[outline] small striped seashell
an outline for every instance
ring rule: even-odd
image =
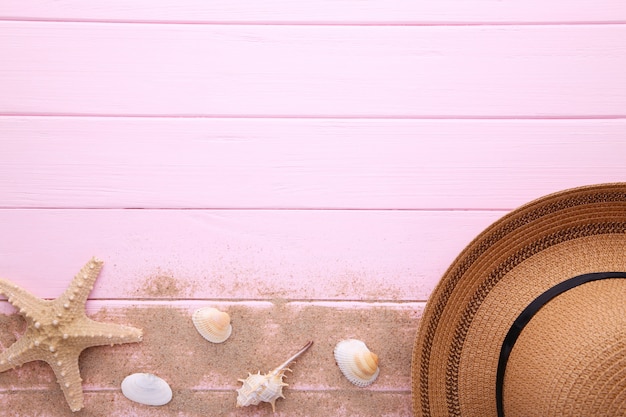
[[[230,322],[230,316],[226,313],[212,307],[204,307],[195,311],[192,316],[192,320],[195,327],[202,337],[211,342],[216,343],[221,343],[227,340],[230,336],[232,332],[232,326]]]
[[[336,362],[344,376],[352,383],[360,387],[364,387],[369,385],[374,382],[379,373],[378,360],[378,356],[367,348],[364,342],[354,339],[349,339],[338,342],[334,350],[334,355]]]
[[[237,407],[242,407],[259,404],[261,402],[267,402],[272,405],[272,409],[275,413],[275,401],[279,398],[285,398],[282,392],[283,387],[288,386],[283,380],[285,371],[291,371],[287,366],[306,351],[314,342],[310,341],[301,349],[291,357],[273,370],[263,375],[259,372],[256,374],[249,373],[248,378],[237,380],[243,383],[242,387],[237,390],[238,394],[237,399]]]
[[[127,376],[122,382],[121,387],[123,395],[129,399],[135,402],[147,405],[158,406],[167,404],[172,398],[172,390],[166,381],[150,373],[135,373]]]

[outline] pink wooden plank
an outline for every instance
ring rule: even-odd
[[[0,114],[146,115],[247,116],[446,117],[592,117],[623,116],[626,111],[626,25],[486,26],[427,27],[391,26],[277,26],[48,23],[36,22],[1,22],[0,27],[0,54],[3,58],[0,103]]]
[[[183,391],[174,399],[172,404],[164,407],[150,407],[132,403],[124,398],[120,392],[88,392],[85,396],[86,410],[82,413],[91,417],[171,417],[172,415],[190,417],[205,417],[209,415],[217,415],[225,417],[316,417],[323,415],[342,417],[358,416],[365,417],[369,416],[404,417],[411,415],[411,392],[393,392],[374,395],[367,391],[352,393],[347,397],[342,393],[333,394],[316,392],[288,392],[284,390],[289,399],[278,400],[276,413],[272,413],[271,406],[264,404],[251,408],[233,408],[232,403],[236,396],[234,392],[199,392]],[[6,395],[2,404],[7,410],[11,410],[13,417],[73,417],[77,415],[64,407],[63,398],[48,391],[42,392],[17,392]]]
[[[211,391],[233,391],[241,385],[237,380],[259,370],[266,372],[274,368],[310,339],[314,345],[293,369],[294,373],[289,376],[291,389],[301,391],[360,391],[342,376],[335,364],[333,350],[336,343],[349,337],[363,340],[379,357],[382,371],[368,392],[410,392],[410,367],[412,344],[425,303],[285,302],[216,302],[212,300],[168,302],[118,302],[110,301],[91,301],[86,311],[89,316],[99,321],[129,325],[142,329],[145,334],[141,343],[86,350],[81,357],[82,376],[84,389],[94,391],[119,389],[119,384],[131,369],[137,372],[157,372],[178,390]],[[12,372],[0,373],[0,404],[2,394],[14,390],[40,390],[54,387],[56,380],[48,364],[41,363],[22,367]],[[215,307],[230,313],[233,332],[224,344],[212,344],[201,337],[192,324],[191,316],[196,309],[208,306]],[[0,315],[0,351],[12,344],[24,330],[24,321],[18,314]],[[179,343],[163,343],[167,340],[184,341],[184,347]],[[389,333],[395,335],[395,343],[389,343]],[[176,366],[183,356],[184,361]]]
[[[334,23],[369,24],[373,23],[418,24],[541,22],[623,22],[626,18],[626,7],[622,0],[599,0],[551,1],[549,5],[539,0],[519,0],[507,1],[473,0],[458,1],[454,0],[425,1],[399,0],[320,0],[301,2],[282,0],[267,0],[261,5],[257,2],[246,0],[214,0],[209,2],[201,0],[165,1],[136,0],[131,3],[121,0],[92,0],[88,2],[77,0],[51,0],[43,1],[21,0],[4,0],[0,5],[0,19],[30,19],[96,21],[204,22],[217,23]]]
[[[180,299],[191,298],[271,300],[275,299],[340,300],[425,300],[440,277],[464,246],[485,227],[504,213],[495,211],[483,212],[276,210],[265,211],[133,210],[27,210],[12,209],[0,211],[0,275],[43,297],[58,297],[87,260],[95,254],[106,263],[91,295],[97,299]]]
[[[243,410],[235,408],[235,389],[240,386],[238,379],[246,376],[248,372],[269,371],[308,340],[315,341],[312,347],[293,367],[287,378],[289,385],[285,392],[286,399],[277,402],[278,415],[300,416],[323,411],[327,415],[353,415],[366,416],[395,415],[390,410],[408,410],[410,402],[410,366],[413,341],[424,303],[294,302],[217,302],[213,300],[132,302],[130,301],[90,301],[87,310],[89,316],[97,320],[132,325],[144,330],[142,343],[88,349],[81,355],[80,364],[86,398],[85,413],[98,416],[105,408],[109,415],[146,415],[147,411],[160,410],[167,415],[178,414],[188,416],[202,409],[205,415],[268,415],[270,407],[266,404]],[[69,412],[50,367],[42,362],[34,362],[0,374],[0,404],[13,415],[65,416]],[[340,373],[333,356],[333,348],[338,341],[350,337],[361,339],[379,356],[380,374],[374,384],[364,389],[353,386]],[[174,392],[173,401],[166,406],[157,408],[134,405],[119,394],[119,386],[123,378],[131,372],[152,372],[167,380]],[[190,316],[196,308],[212,305],[230,313],[234,332],[224,344],[217,345],[208,343],[193,329]],[[24,330],[24,320],[16,315],[0,316],[0,347],[9,346]],[[39,401],[44,394],[48,400],[45,408]],[[322,401],[324,405],[316,406],[314,401]]]
[[[0,204],[5,207],[273,208],[492,209],[511,209],[550,192],[591,183],[622,181],[626,178],[626,167],[622,162],[626,149],[626,120],[360,120],[316,119],[217,119],[1,117],[0,125]]]

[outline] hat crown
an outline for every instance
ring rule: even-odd
[[[523,329],[512,350],[506,368],[503,391],[504,416],[617,416],[626,414],[626,278],[609,278],[585,283],[569,290],[556,297],[539,309]]]

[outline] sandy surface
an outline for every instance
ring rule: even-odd
[[[398,416],[410,414],[410,368],[411,350],[420,307],[412,305],[392,305],[360,304],[356,306],[339,303],[314,303],[274,300],[267,302],[228,302],[214,303],[203,301],[178,302],[176,307],[150,305],[145,303],[117,308],[105,308],[92,315],[93,319],[141,327],[144,331],[144,340],[140,343],[89,348],[81,355],[80,364],[85,394],[85,410],[72,414],[66,404],[50,368],[44,362],[34,362],[0,374],[0,401],[17,416],[57,416],[74,415],[97,416],[140,416],[271,415],[271,406],[267,404],[244,408],[235,408],[236,390],[240,385],[237,379],[246,377],[248,372],[266,372],[278,365],[311,339],[315,344],[292,367],[293,372],[285,380],[291,385],[284,390],[286,398],[276,401],[277,415],[304,416],[325,415]],[[335,343],[344,338],[360,338],[380,357],[381,374],[373,385],[364,389],[354,387],[342,376],[335,363],[332,353]],[[132,403],[121,395],[120,384],[124,376],[136,372],[151,372],[167,380],[174,392],[174,400],[165,406],[156,408]],[[191,314],[197,307],[215,305],[230,314],[234,330],[231,338],[222,344],[210,344],[197,333],[191,322]],[[0,347],[4,349],[14,342],[25,329],[25,321],[18,315],[2,316],[0,320]]]

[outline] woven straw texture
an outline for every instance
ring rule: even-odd
[[[412,369],[413,408],[416,416],[496,416],[496,372],[502,342],[515,319],[537,297],[557,284],[578,275],[609,271],[626,271],[626,184],[606,184],[564,191],[535,201],[512,212],[491,226],[470,243],[450,267],[431,296],[421,321],[414,347]],[[626,289],[623,279],[613,279],[599,284],[585,284],[558,297],[539,312],[523,332],[510,357],[504,382],[504,408],[506,416],[626,415],[626,350],[624,344]],[[603,301],[608,294],[611,301]]]

